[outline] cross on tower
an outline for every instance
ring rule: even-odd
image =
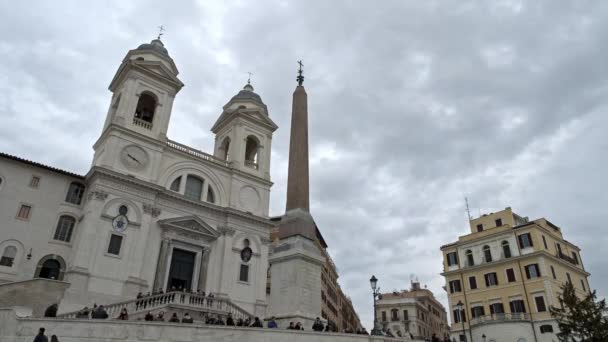
[[[247,83],[250,84],[251,82],[250,83],[251,80],[251,76],[254,74],[250,72],[247,72],[249,76],[248,79]]]
[[[163,31],[165,31],[164,27],[165,26],[162,25],[158,26],[159,30],[159,33],[157,39],[160,40],[162,35],[164,35]]]
[[[302,67],[304,66],[301,59],[297,62],[299,65],[299,67],[297,79],[299,85],[301,86],[304,80],[303,71]]]

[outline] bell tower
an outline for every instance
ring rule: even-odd
[[[268,109],[249,81],[223,108],[223,111],[211,129],[215,136],[214,156],[227,161],[235,168],[268,180],[270,179],[270,165],[272,134],[278,127],[269,117]]]
[[[166,136],[174,98],[183,86],[182,82],[177,78],[178,72],[176,65],[160,39],[156,39],[147,44],[142,44],[137,48],[128,52],[111,82],[109,89],[113,94],[111,103],[104,126],[104,131],[112,124],[126,128],[155,139],[164,139]]]

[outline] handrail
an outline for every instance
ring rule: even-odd
[[[172,140],[168,139],[167,144],[169,147],[188,154],[201,159],[222,165],[229,168],[229,162],[226,161],[204,152],[187,146]]]
[[[200,311],[225,315],[231,314],[236,319],[240,318],[244,319],[254,317],[250,313],[234,303],[229,299],[223,298],[210,297],[195,293],[179,292],[178,291],[154,295],[136,299],[116,303],[103,306],[110,318],[117,318],[123,309],[127,309],[127,311],[130,315],[153,310],[166,306],[170,304],[184,306]],[[81,310],[70,312],[57,315],[57,318],[65,318],[70,319],[81,318]]]
[[[471,326],[484,323],[491,322],[514,321],[530,321],[530,314],[526,313],[503,313],[501,314],[495,314],[484,316],[476,317],[470,320]]]

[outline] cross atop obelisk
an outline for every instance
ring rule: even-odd
[[[158,40],[160,40],[162,35],[164,35],[164,33],[163,33],[165,30],[163,25],[159,25],[161,26],[158,26],[159,32],[157,39]]]
[[[298,61],[299,67],[297,79],[299,85],[302,86],[304,80],[303,71],[302,67],[304,66],[301,59]]]

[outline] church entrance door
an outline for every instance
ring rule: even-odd
[[[192,289],[192,284],[196,255],[196,253],[174,248],[172,254],[169,274],[167,286],[167,290],[173,287],[176,289],[182,288],[183,289]]]

